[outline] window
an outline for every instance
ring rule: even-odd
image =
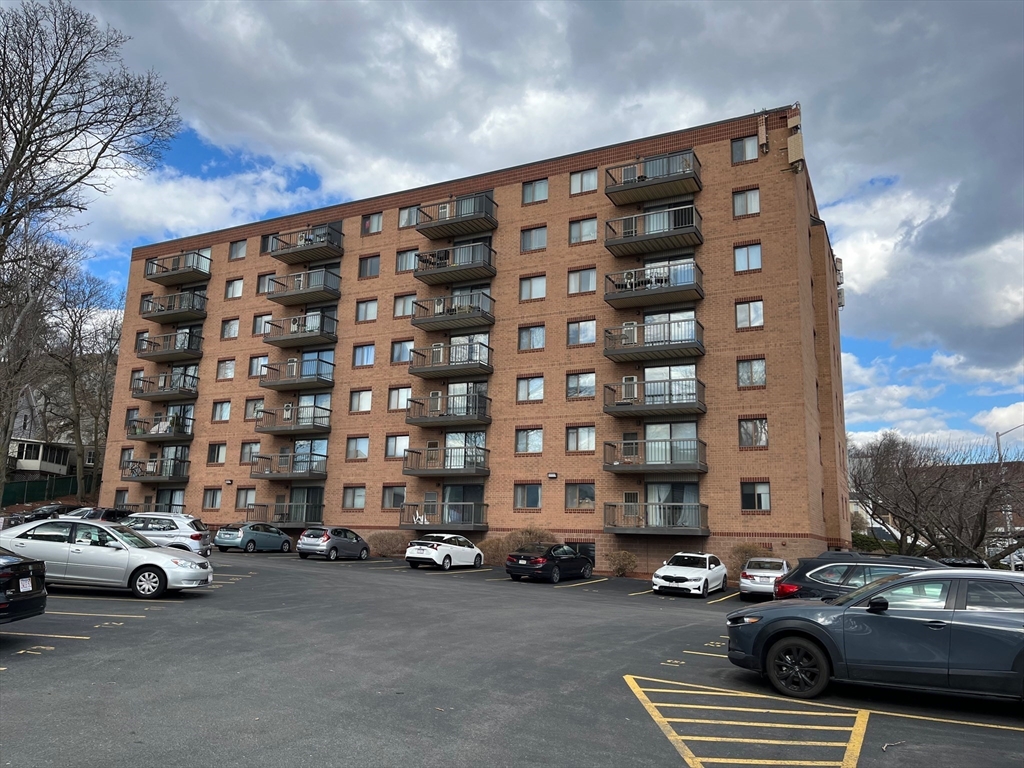
[[[418,209],[418,205],[404,207],[399,209],[399,228],[411,227],[417,225],[418,221],[417,213]]]
[[[256,492],[255,488],[239,488],[236,492],[236,509],[244,509],[256,503]]]
[[[418,249],[410,249],[412,250],[399,251],[396,256],[396,272],[401,272],[412,271],[416,268],[418,261]]]
[[[595,241],[597,240],[597,217],[583,220],[570,222],[569,229],[569,240],[570,244]]]
[[[96,451],[89,449],[86,453],[85,465],[90,466],[95,464],[95,459]]]
[[[126,410],[125,426],[127,426],[139,418],[139,408],[131,408]]]
[[[546,275],[532,277],[520,279],[520,300],[530,300],[541,299],[546,296]]]
[[[218,380],[225,379],[234,379],[235,361],[234,359],[218,361],[217,366],[216,377]]]
[[[277,234],[272,234],[262,235],[260,242],[260,253],[269,253],[280,247],[277,241]]]
[[[566,375],[566,394],[567,398],[593,397],[596,395],[596,374],[592,372],[588,373],[574,374]]]
[[[353,390],[350,395],[350,412],[368,412],[371,410],[372,396],[372,390]]]
[[[123,469],[131,462],[134,461],[134,448],[123,448],[120,452],[119,467]],[[19,444],[19,454],[22,447],[26,447],[25,444]],[[27,458],[29,457],[19,456],[19,458]]]
[[[736,304],[736,328],[761,327],[764,325],[763,316],[763,301],[759,301],[745,302]]]
[[[387,509],[401,508],[405,504],[406,490],[406,486],[391,486],[383,488],[382,504],[382,508]]]
[[[369,454],[369,437],[364,436],[362,437],[349,437],[347,440],[346,459],[367,459]]]
[[[756,419],[743,419],[739,421],[739,445],[742,447],[768,447],[768,434],[767,419],[761,418]]]
[[[385,446],[385,457],[390,458],[400,458],[404,457],[406,451],[409,447],[409,435],[391,435],[386,437]]]
[[[543,377],[530,377],[517,379],[517,399],[519,402],[542,401],[544,396],[544,381]]]
[[[740,216],[759,213],[759,189],[755,189],[733,193],[733,202],[734,216]]]
[[[240,459],[240,464],[252,464],[260,453],[260,441],[253,441],[251,442],[241,442]]]
[[[887,600],[890,609],[937,611],[945,608],[951,582],[947,580],[919,581],[890,588],[873,596]],[[868,583],[874,579],[864,581]],[[1011,587],[1010,583],[1005,586]],[[968,582],[973,584],[978,582]]]
[[[414,312],[414,303],[416,298],[416,294],[407,294],[409,295],[395,296],[394,301],[394,318],[413,316]]]
[[[521,235],[521,251],[525,252],[542,249],[546,248],[546,226],[522,230]]]
[[[515,451],[518,453],[541,453],[543,449],[543,429],[539,428],[531,428],[529,429],[517,429],[515,433]]]
[[[972,580],[967,582],[966,611],[1003,612],[1011,612],[1019,616],[1024,614],[1024,596],[1010,584],[1005,582],[982,580]]]
[[[229,248],[229,260],[237,260],[245,258],[246,252],[247,241],[243,240],[239,241],[231,242]]]
[[[592,292],[596,292],[596,268],[590,268],[586,269],[576,270],[568,272],[568,291],[569,295]]]
[[[239,331],[239,322],[238,318],[223,320],[221,324],[221,339],[234,339],[238,337]]]
[[[745,482],[741,484],[741,506],[742,510],[770,510],[770,483],[757,483]]]
[[[570,174],[570,194],[578,194],[584,192],[593,191],[597,189],[597,169],[590,169],[583,171],[577,172]]]
[[[375,357],[375,348],[374,344],[368,344],[366,345],[358,345],[354,347],[353,356],[353,365],[357,367],[362,366],[373,366]]]
[[[122,507],[128,503],[128,490],[120,489],[115,491],[114,503],[114,507]]]
[[[208,453],[207,462],[210,464],[223,464],[226,460],[226,443],[211,443],[208,447]]]
[[[514,487],[514,504],[515,508],[530,509],[539,509],[541,506],[541,484],[516,484]]]
[[[582,426],[580,427],[569,427],[566,431],[566,450],[571,452],[582,451],[595,451],[596,429],[594,426]]]
[[[262,415],[264,408],[264,398],[252,398],[245,401],[245,419],[250,420],[257,419]]]
[[[226,299],[238,298],[242,296],[243,288],[243,278],[235,278],[226,281],[225,296]]]
[[[536,350],[543,349],[545,345],[545,326],[540,325],[521,328],[519,330],[519,350]]]
[[[264,368],[269,364],[269,357],[265,355],[250,357],[248,371],[248,375],[252,377],[264,375]]]
[[[219,401],[213,403],[213,412],[212,417],[213,421],[228,421],[230,418],[230,401]]]
[[[525,204],[546,201],[548,198],[548,179],[543,179],[523,183],[522,202]]]
[[[371,300],[356,301],[356,318],[357,322],[375,321],[377,318],[377,313],[378,303],[376,299]]]
[[[382,231],[383,219],[383,214],[379,212],[362,216],[362,222],[361,229],[362,235],[366,235],[378,233]]]
[[[221,502],[221,489],[205,489],[203,496],[203,509],[219,509]]]
[[[596,320],[583,321],[569,322],[567,325],[567,342],[569,345],[592,344],[596,343]]]
[[[348,509],[361,509],[365,508],[365,486],[344,487],[343,494],[343,508]]]
[[[737,361],[737,375],[739,387],[756,386],[764,386],[766,382],[766,371],[764,359]]]
[[[738,272],[761,269],[761,247],[758,243],[750,246],[734,247],[734,255],[735,271]]]
[[[566,508],[582,508],[593,509],[595,506],[595,485],[592,483],[574,483],[565,485],[565,504]]]
[[[378,255],[359,258],[358,277],[361,278],[375,277],[379,275],[380,271],[380,260]]]
[[[406,410],[408,402],[412,395],[412,391],[411,387],[389,388],[388,410]]]
[[[265,294],[271,292],[274,288],[272,281],[276,277],[275,273],[269,273],[265,274],[262,274],[257,277],[257,294]]]
[[[745,138],[736,139],[731,142],[732,156],[732,162],[737,163],[757,159],[758,144],[756,136],[743,137]]]
[[[406,363],[410,361],[413,347],[413,340],[392,341],[391,350],[391,362],[396,363]]]
[[[269,326],[273,319],[272,314],[258,314],[253,317],[252,332],[255,335],[262,335],[267,334],[271,330]]]

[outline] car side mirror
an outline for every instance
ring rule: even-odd
[[[884,613],[889,607],[888,601],[885,598],[878,596],[870,598],[868,605],[868,613]]]
[[[116,541],[109,541],[104,545],[109,548],[118,550],[123,549],[122,545]]]
[[[668,564],[667,561],[663,561],[663,565],[667,565]]]

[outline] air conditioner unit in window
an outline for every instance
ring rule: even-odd
[[[290,333],[295,334],[302,332],[303,328],[303,317],[292,317],[290,320]]]
[[[451,204],[447,203],[439,203],[437,210],[437,219],[439,220],[446,219],[450,217],[452,208]]]
[[[629,321],[622,324],[622,342],[623,346],[632,346],[637,344],[637,322],[633,321]]]
[[[292,420],[293,412],[293,403],[288,402],[284,405],[282,409],[282,421],[288,422]]]
[[[298,359],[294,358],[289,358],[286,364],[286,378],[292,379],[297,377],[298,373]]]
[[[835,269],[840,273],[843,269],[843,258],[835,258]]]
[[[845,307],[845,289],[839,288],[837,291],[837,301],[839,308]]]
[[[633,404],[637,399],[637,376],[628,376],[622,378],[622,386],[619,404]]]

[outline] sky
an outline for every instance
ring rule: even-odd
[[[887,429],[933,441],[994,439],[994,434],[1024,424],[1024,3],[1016,2],[579,2],[119,2],[79,0],[76,4],[132,37],[122,53],[132,69],[153,69],[166,80],[186,126],[157,171],[141,179],[122,179],[81,216],[81,233],[96,254],[89,267],[97,274],[122,285],[132,247],[720,120],[800,101],[809,173],[837,255],[844,259],[846,307],[841,316],[847,430],[859,444]],[[1003,445],[1024,446],[1024,426],[1003,437]]]

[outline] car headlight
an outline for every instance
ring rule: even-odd
[[[174,558],[170,561],[175,565],[182,568],[198,569],[198,565],[194,561]]]
[[[727,626],[738,626],[757,623],[762,620],[763,617],[759,615],[747,615],[741,616],[731,617],[727,619]]]

